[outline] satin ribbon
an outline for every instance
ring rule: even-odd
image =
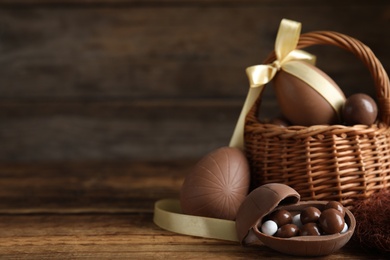
[[[250,87],[232,137],[229,146],[232,147],[236,147],[243,150],[244,148],[244,128],[246,116],[263,90],[265,84],[269,83],[280,69],[283,69],[285,65],[292,61],[300,60],[309,62],[313,64],[315,63],[315,56],[301,50],[295,50],[298,42],[301,30],[301,23],[285,19],[283,19],[280,25],[275,43],[275,49],[276,59],[273,63],[264,65],[257,65],[249,67],[245,70],[249,80]]]
[[[235,221],[213,218],[204,217],[182,214],[181,212],[179,200],[165,199],[164,200],[160,200],[155,203],[154,214],[154,218],[153,220],[156,225],[166,230],[177,233],[187,235],[225,240],[238,242],[238,239],[236,231]]]

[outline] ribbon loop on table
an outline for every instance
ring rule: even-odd
[[[154,218],[153,220],[155,224],[164,229],[173,232],[188,235],[225,240],[238,242],[238,240],[235,221],[197,216],[183,214],[181,211],[179,200],[164,199],[156,202],[154,210]]]
[[[295,50],[300,36],[301,26],[299,22],[283,19],[281,22],[278,32],[275,44],[275,49],[276,59],[273,63],[251,66],[246,69],[246,73],[248,77],[250,86],[248,94],[244,104],[229,145],[231,147],[235,147],[244,150],[244,128],[246,115],[252,107],[263,89],[265,84],[269,83],[280,69],[282,69],[284,65],[291,61],[298,60],[304,60],[314,64],[315,62],[315,56],[301,50]]]

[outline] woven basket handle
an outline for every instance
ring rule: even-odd
[[[339,47],[352,53],[362,61],[369,70],[374,81],[380,114],[380,118],[383,123],[390,125],[390,85],[389,78],[381,63],[374,54],[371,49],[358,40],[349,36],[340,33],[328,31],[318,31],[307,33],[301,35],[298,44],[297,49],[300,49],[314,45],[331,45]],[[264,64],[272,63],[275,59],[275,54],[274,52],[265,60]]]

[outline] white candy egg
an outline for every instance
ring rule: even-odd
[[[341,232],[340,233],[342,234],[348,231],[348,227],[347,223],[344,223],[344,226]]]
[[[300,214],[295,214],[297,215],[293,216],[292,221],[292,223],[296,225],[297,227],[298,225],[298,228],[302,227],[302,223],[300,219]]]
[[[277,223],[271,220],[267,220],[269,221],[264,222],[261,227],[261,230],[264,234],[272,236],[277,232],[278,228]]]

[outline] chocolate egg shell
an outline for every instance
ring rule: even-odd
[[[286,72],[282,68],[276,75],[273,80],[274,84],[275,92],[282,114],[294,125],[308,126],[315,125],[327,125],[339,123],[339,117],[338,113],[341,111],[336,111],[328,101],[324,97],[305,82],[298,78]],[[317,72],[337,90],[342,96],[345,102],[345,97],[343,93],[336,83],[326,74],[316,67],[308,63],[304,63],[309,69]],[[342,103],[340,108],[336,108],[341,110]]]
[[[203,157],[192,169],[186,177],[181,189],[180,198],[180,202],[183,213],[193,215],[233,220],[235,219],[238,208],[248,193],[250,180],[249,167],[247,160],[242,151],[236,148],[228,147],[224,147],[216,150]]]
[[[273,249],[286,254],[304,256],[318,256],[331,254],[341,248],[349,241],[353,234],[356,223],[355,219],[350,211],[348,210],[345,217],[350,230],[343,234],[339,234],[315,236],[298,236],[286,239],[271,236],[267,236],[260,232],[258,229],[254,228],[254,232],[261,242]],[[314,206],[322,209],[327,202],[315,201],[310,201],[306,202],[301,202],[297,205],[283,206],[282,208],[291,211],[300,211],[309,206]]]
[[[259,225],[259,229],[263,222],[263,217],[274,210],[280,204],[290,204],[297,203],[300,199],[300,195],[293,189],[287,185],[276,183],[269,183],[261,186],[253,190],[244,200],[238,210],[236,220],[236,229],[238,238],[240,242],[246,244],[245,240],[254,225]]]
[[[345,233],[341,234],[314,236],[297,236],[289,238],[281,238],[264,234],[259,230],[259,226],[267,216],[271,212],[276,209],[283,209],[295,214],[310,206],[315,207],[322,211],[328,202],[326,201],[311,201],[299,202],[299,195],[292,193],[289,186],[284,185],[286,189],[284,192],[281,187],[277,186],[278,190],[275,190],[273,186],[264,187],[263,185],[251,192],[243,202],[237,214],[236,227],[238,237],[242,244],[246,244],[246,239],[250,239],[252,233],[265,245],[275,250],[286,254],[300,256],[319,256],[331,254],[341,248],[349,241],[353,234],[356,224],[353,214],[347,209],[345,209],[345,221],[349,228]],[[272,205],[274,205],[271,210],[268,208]]]

